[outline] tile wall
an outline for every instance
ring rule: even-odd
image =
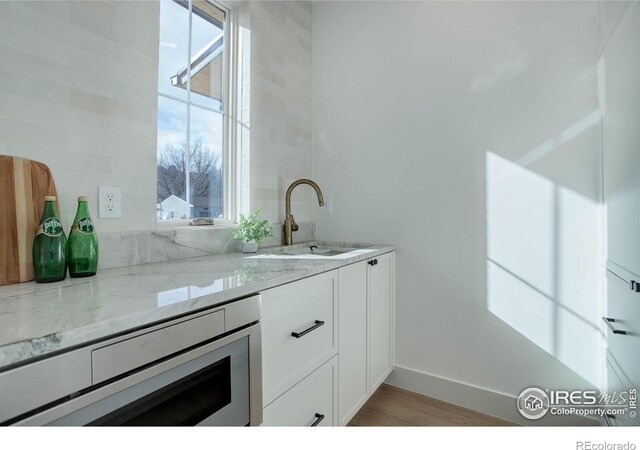
[[[168,230],[157,226],[155,218],[156,182],[157,70],[159,3],[155,1],[9,1],[0,3],[0,79],[0,153],[38,160],[49,165],[56,181],[65,228],[69,229],[75,213],[77,195],[87,195],[101,241],[101,267],[107,267],[196,255],[204,248],[206,252],[218,253],[235,249],[228,229],[198,231],[198,247],[189,250],[189,230]],[[243,59],[242,170],[242,211],[263,207],[265,217],[277,224],[284,220],[284,194],[291,181],[311,175],[311,4],[307,2],[282,2],[237,2],[248,55]],[[122,187],[122,219],[99,219],[97,213],[97,188],[100,184]],[[311,188],[301,185],[293,195],[293,211],[299,224],[311,221]],[[295,240],[313,236],[313,224],[305,223]],[[273,245],[279,243],[280,228],[275,227]]]

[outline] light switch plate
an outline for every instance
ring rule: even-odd
[[[121,188],[117,187],[99,186],[98,189],[98,214],[99,218],[121,218]]]

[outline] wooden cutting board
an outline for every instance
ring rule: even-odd
[[[44,208],[44,196],[49,195],[58,196],[53,177],[47,165],[36,161],[12,156],[0,155],[0,286],[33,280],[34,278],[32,255],[33,239]]]

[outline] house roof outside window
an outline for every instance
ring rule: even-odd
[[[223,34],[221,33],[193,56],[191,63],[191,91],[195,92],[218,101],[222,101],[222,79],[211,74],[220,73],[222,68],[223,38]],[[176,75],[171,78],[172,85],[186,90],[188,79],[188,66]]]

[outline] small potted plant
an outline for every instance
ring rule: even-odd
[[[273,235],[272,228],[272,224],[267,220],[258,220],[257,217],[262,211],[259,207],[247,217],[241,213],[238,225],[233,234],[234,239],[242,239],[242,249],[243,253],[256,253],[258,246],[265,238]]]

